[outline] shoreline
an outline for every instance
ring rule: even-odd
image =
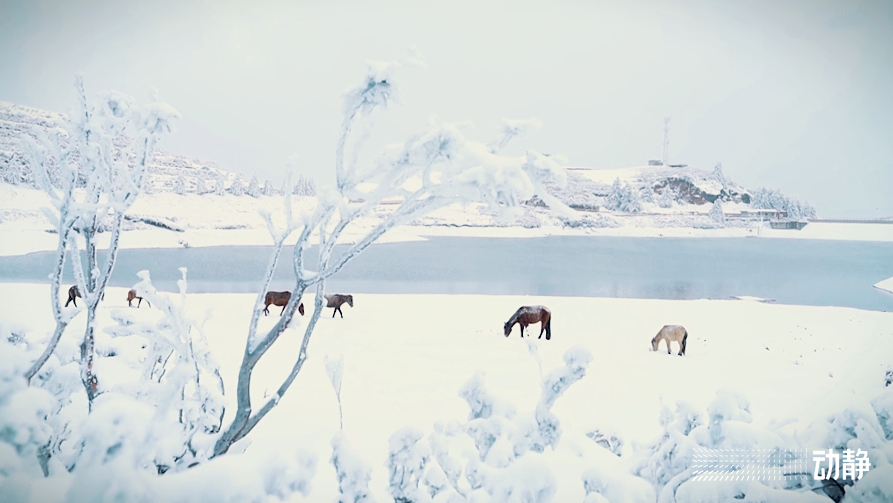
[[[427,225],[407,225],[395,227],[374,243],[424,241],[432,237],[511,238],[536,238],[554,236],[705,238],[809,239],[816,240],[893,242],[893,225],[880,225],[860,223],[811,223],[801,230],[753,229],[736,227],[711,229],[701,229],[685,227],[638,227],[633,225],[597,228],[574,228],[547,226],[535,228],[451,224]],[[122,231],[119,249],[162,248],[182,248],[239,245],[269,246],[274,243],[266,228],[253,228],[225,230],[200,228],[177,231],[157,229]],[[56,250],[58,243],[57,234],[43,230],[33,230],[12,225],[0,225],[0,256],[16,256],[30,253]],[[350,244],[362,237],[367,226],[363,225],[347,230],[339,240],[339,244]],[[108,248],[108,235],[100,234],[99,248]],[[297,232],[284,241],[286,246],[295,244]]]

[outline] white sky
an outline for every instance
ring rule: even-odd
[[[331,176],[343,93],[364,76],[366,60],[392,60],[407,56],[412,45],[424,56],[428,69],[402,69],[397,76],[403,103],[380,115],[366,152],[370,155],[424,127],[431,114],[445,121],[472,121],[477,138],[489,141],[502,118],[539,117],[545,126],[515,145],[567,157],[571,165],[612,168],[639,165],[662,154],[663,117],[671,116],[670,160],[709,169],[721,161],[726,174],[748,187],[770,186],[814,204],[821,216],[893,216],[893,1],[699,1],[415,1],[230,2],[210,0],[104,2],[77,0],[0,2],[0,100],[66,113],[75,103],[72,84],[76,72],[83,72],[89,90],[118,90],[143,100],[152,86],[183,115],[178,131],[163,141],[161,148],[218,162],[222,167],[279,181],[289,155],[299,155],[299,169],[325,183]]]

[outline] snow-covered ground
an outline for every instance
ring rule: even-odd
[[[411,225],[398,227],[384,235],[378,242],[422,240],[429,236],[496,237],[537,237],[551,235],[632,236],[653,237],[746,237],[893,241],[893,225],[854,223],[811,223],[801,230],[776,230],[769,227],[768,222],[730,222],[726,227],[700,228],[694,226],[703,223],[695,217],[709,211],[709,205],[688,205],[684,212],[677,207],[675,212],[657,208],[653,214],[639,216],[606,212],[584,213],[587,224],[575,227],[566,225],[540,208],[529,208],[521,222],[502,224],[478,206],[456,204],[434,212]],[[273,242],[258,211],[270,211],[274,222],[281,224],[283,201],[281,197],[219,196],[158,192],[141,195],[128,213],[133,216],[163,223],[180,231],[163,229],[140,222],[129,222],[121,240],[121,248],[142,248],[235,245],[267,245]],[[53,228],[42,209],[50,205],[44,192],[0,182],[0,256],[19,255],[37,251],[55,250],[58,242],[57,236],[49,232]],[[341,238],[341,242],[351,242],[372,228],[394,206],[382,205],[372,214],[353,223]],[[316,202],[314,197],[292,196],[294,211],[313,208]],[[103,239],[100,246],[108,246]]]
[[[655,501],[652,485],[630,473],[664,432],[660,420],[663,407],[705,414],[712,402],[723,403],[733,391],[747,398],[752,422],[728,421],[726,447],[763,448],[774,443],[790,448],[822,449],[858,420],[861,428],[879,428],[870,402],[881,394],[893,410],[893,387],[884,388],[884,376],[893,354],[893,314],[844,308],[773,305],[754,301],[682,301],[618,299],[410,295],[358,295],[353,308],[344,307],[344,318],[331,318],[327,308],[313,336],[306,365],[290,391],[251,436],[249,451],[302,447],[316,455],[317,467],[310,496],[293,501],[335,501],[337,488],[329,441],[338,430],[338,406],[324,367],[324,357],[344,356],[343,388],[344,433],[363,462],[373,470],[370,488],[377,501],[388,501],[387,438],[403,426],[416,426],[428,436],[438,423],[466,422],[469,409],[457,392],[479,370],[486,371],[485,384],[494,395],[514,405],[521,416],[532,413],[542,390],[541,376],[562,365],[562,354],[579,345],[593,354],[585,377],[559,398],[552,410],[564,430],[556,449],[526,455],[558,483],[553,502],[584,501],[583,473],[594,468],[606,485],[601,491],[612,501]],[[186,308],[199,320],[210,314],[203,330],[222,369],[228,393],[234,390],[254,296],[241,294],[189,294]],[[0,286],[0,333],[27,332],[37,341],[54,327],[46,299],[48,285],[4,284]],[[157,308],[127,308],[124,289],[110,287],[99,311],[97,352],[102,355],[127,342],[108,334],[114,318],[153,323],[161,317]],[[303,321],[282,336],[253,377],[256,401],[272,393],[291,367],[303,333]],[[552,340],[520,340],[517,327],[507,340],[501,326],[518,306],[539,303],[549,306],[553,313]],[[664,346],[652,353],[650,340],[663,324],[683,324],[689,332],[686,356],[668,355]],[[114,357],[98,358],[95,369],[104,389],[132,377]],[[85,318],[81,312],[66,332],[60,352],[75,351]],[[586,436],[594,429],[623,442],[616,456]],[[676,494],[698,494],[715,484],[689,481]],[[870,449],[871,459],[879,463],[882,451],[893,461],[892,442]],[[278,316],[261,318],[261,328],[270,328]],[[889,474],[890,465],[876,470]]]

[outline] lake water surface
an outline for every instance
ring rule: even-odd
[[[893,276],[893,243],[788,239],[716,238],[552,237],[519,239],[438,237],[422,242],[376,244],[365,251],[328,282],[327,290],[357,293],[421,293],[541,295],[676,299],[721,298],[746,295],[775,299],[778,303],[845,306],[884,311],[893,311],[893,296],[872,287],[874,283]],[[149,269],[157,288],[174,291],[179,267],[188,267],[189,292],[255,292],[272,248],[264,246],[227,246],[183,249],[121,249],[110,285],[126,287],[137,283],[136,271]],[[0,257],[0,282],[47,282],[54,260],[52,251],[13,257]],[[291,248],[285,248],[271,288],[288,289],[292,280]],[[309,269],[315,265],[316,247],[307,252]],[[65,282],[72,282],[69,270]]]

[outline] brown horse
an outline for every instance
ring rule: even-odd
[[[512,329],[515,324],[520,324],[521,330],[521,337],[524,338],[524,328],[532,324],[541,323],[541,331],[538,339],[542,337],[544,330],[546,334],[546,340],[550,340],[551,336],[551,330],[550,326],[551,316],[551,311],[545,306],[538,305],[536,306],[524,306],[518,309],[504,325],[504,333],[507,338],[510,334]]]
[[[665,325],[652,340],[652,351],[657,351],[661,341],[665,339],[667,347],[668,354],[671,354],[670,344],[673,340],[678,343],[680,348],[678,354],[679,356],[685,355],[687,338],[687,331],[683,326],[675,325]]]
[[[336,312],[341,314],[343,320],[343,312],[341,311],[341,307],[345,302],[351,307],[353,307],[353,299],[352,295],[346,294],[329,294],[324,296],[327,302],[326,307],[334,308],[333,313],[333,319],[335,316]]]
[[[81,298],[81,295],[76,285],[69,287],[68,294],[68,300],[65,305],[65,307],[68,307],[69,303],[74,303],[74,307],[78,307],[77,306],[75,298]]]
[[[280,317],[284,312],[284,310],[291,298],[291,292],[287,291],[281,292],[271,292],[266,292],[265,299],[265,307],[263,311],[265,315],[269,315],[269,307],[271,304],[277,306],[282,306],[283,308],[280,313]],[[303,302],[298,307],[299,314],[303,316],[305,312]]]
[[[142,303],[143,298],[136,295],[136,290],[132,289],[128,291],[127,295],[127,299],[129,307],[132,307],[132,301],[136,299],[138,299],[138,309],[141,305],[141,301]],[[147,299],[147,303],[151,308],[151,305]]]

